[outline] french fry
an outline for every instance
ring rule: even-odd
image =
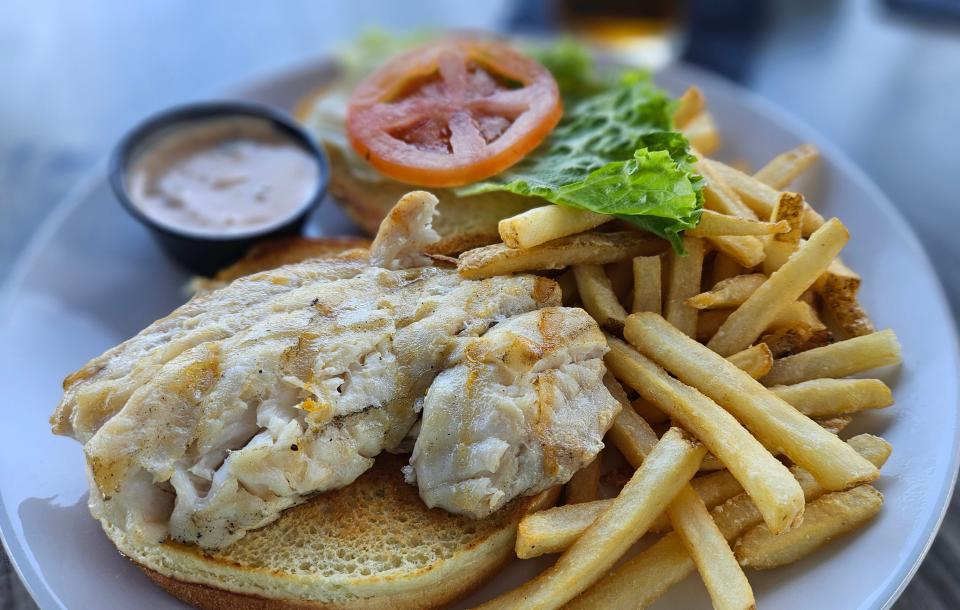
[[[595,521],[598,516],[608,509],[613,500],[605,499],[566,505],[532,513],[523,517],[518,526],[515,550],[517,557],[521,559],[527,559],[547,554],[563,552]]]
[[[819,278],[814,287],[816,291],[822,298],[824,308],[833,318],[846,335],[852,337],[867,335],[876,331],[867,314],[859,303],[857,295],[861,282],[860,276],[845,266],[838,260],[834,260],[825,273]]]
[[[861,457],[878,469],[886,462],[892,452],[892,446],[883,438],[870,434],[860,434],[847,440],[846,444]],[[804,491],[805,501],[809,502],[821,496],[829,491],[808,471],[797,465],[792,465],[790,470]],[[740,537],[746,530],[755,525],[762,522],[762,518],[752,517],[750,523],[737,519],[719,521],[718,524],[728,540]],[[742,504],[751,505],[751,512],[757,513],[756,507],[752,506],[752,501],[745,494],[730,499],[719,506]]]
[[[833,343],[835,339],[829,330],[824,329],[820,331],[815,331],[811,337],[795,352],[798,353],[821,347],[824,347]]]
[[[758,440],[771,450],[782,450],[792,461],[810,471],[823,486],[831,490],[843,490],[879,477],[878,470],[835,436],[826,431],[730,362],[675,329],[661,317],[647,313],[638,313],[627,317],[624,333],[627,340],[641,352],[654,360],[682,381],[692,386],[721,405],[751,430]],[[778,367],[775,361],[772,372],[763,379],[769,378]]]
[[[648,528],[694,474],[705,452],[704,448],[686,436],[681,429],[672,428],[657,444],[634,475],[609,506],[560,557],[554,565],[520,587],[482,605],[485,609],[522,607],[526,609],[558,608],[602,577]]]
[[[707,238],[708,242],[718,251],[725,254],[737,262],[742,268],[752,268],[762,263],[765,253],[763,244],[758,238],[751,236],[716,236]]]
[[[848,415],[833,416],[810,418],[825,430],[836,436],[852,422],[852,417]],[[717,457],[708,452],[700,466],[699,473],[705,473],[715,474],[715,471],[725,471],[726,467]],[[782,456],[782,453],[778,451],[771,452],[778,457]]]
[[[795,301],[822,274],[849,239],[849,232],[838,220],[833,219],[826,223],[779,269],[727,318],[707,344],[709,348],[722,355],[728,355],[741,350],[752,344],[775,319],[782,309]]]
[[[674,531],[662,537],[654,544],[615,569],[591,587],[564,606],[564,610],[634,610],[648,607],[674,585],[682,581],[695,571],[696,566],[686,549],[682,540]]]
[[[621,489],[626,483],[632,475],[635,469],[631,468],[627,463],[617,464],[612,470],[606,470],[601,476],[601,482],[604,487],[608,487],[617,490]]]
[[[785,466],[768,452],[733,416],[703,394],[673,378],[664,370],[621,340],[608,336],[609,351],[605,357],[605,362],[614,375],[654,404],[696,437],[727,467],[758,505],[771,529],[782,531],[794,524],[802,515],[803,497],[799,487]]]
[[[817,418],[813,420],[823,428],[832,434],[837,435],[851,423],[852,417],[848,415],[842,415],[828,418]]]
[[[813,334],[801,348],[801,350],[822,346],[820,344],[810,345],[816,339],[828,339],[824,344],[829,343],[829,332],[824,337],[820,333],[825,331],[825,327],[812,307],[805,302],[797,301],[786,306],[766,330],[772,332],[779,328],[801,324],[813,329]],[[701,310],[698,317],[697,340],[706,343],[734,310],[725,308],[713,310]]]
[[[744,269],[737,261],[723,253],[718,251],[714,256],[711,269],[709,285],[715,286],[720,282],[743,273]]]
[[[859,275],[843,263],[840,258],[836,258],[832,263],[826,272],[818,279],[813,288],[818,293],[822,292],[825,284],[830,275],[835,275],[846,280],[850,283],[855,291],[859,290],[861,279]]]
[[[785,306],[778,314],[766,330],[770,330],[775,329],[780,326],[787,326],[800,323],[810,327],[817,331],[825,328],[824,324],[819,318],[813,307],[804,301],[796,301]]]
[[[696,477],[690,482],[691,486],[708,508],[712,508],[739,494],[744,493],[743,487],[730,471],[723,470]]]
[[[703,343],[708,342],[734,310],[733,307],[728,309],[702,310],[698,317],[697,340]]]
[[[700,288],[705,249],[704,242],[697,238],[685,237],[683,241],[687,255],[680,255],[672,250],[666,254],[667,265],[666,292],[664,303],[664,315],[668,321],[689,336],[696,336],[698,310],[686,304],[686,300],[699,292]]]
[[[719,132],[712,116],[707,110],[699,114],[687,123],[681,131],[686,136],[692,147],[696,149],[706,156],[712,154],[720,147],[721,141]]]
[[[626,259],[611,263],[604,266],[605,273],[610,280],[613,290],[618,300],[625,306],[630,306],[633,293],[633,281],[632,260]]]
[[[812,337],[813,331],[807,327],[799,325],[797,327],[789,328],[781,328],[774,332],[763,335],[759,340],[770,348],[771,352],[775,358],[780,358],[803,351],[803,347]]]
[[[520,272],[563,268],[577,264],[604,264],[640,256],[650,256],[664,251],[667,246],[665,241],[634,231],[604,233],[588,232],[558,239],[530,248],[512,248],[502,243],[478,248],[462,253],[458,260],[458,269],[460,276],[469,279],[477,279]]]
[[[634,411],[620,383],[608,372],[604,377],[604,384],[621,405],[621,411],[615,419],[608,433],[609,438],[628,462],[635,468],[639,468],[643,461],[657,443],[659,439],[648,423]]]
[[[693,237],[731,236],[738,235],[764,236],[785,233],[791,229],[787,221],[765,222],[725,214],[706,209],[701,212],[700,220],[697,226],[686,231],[685,235]]]
[[[613,219],[613,216],[553,204],[531,209],[500,221],[498,225],[498,231],[503,242],[511,248],[530,248],[560,238],[590,230]]]
[[[729,361],[755,379],[759,379],[768,374],[774,363],[773,354],[767,345],[763,344],[757,344],[728,357]]]
[[[646,421],[651,424],[656,424],[669,421],[669,417],[648,401],[639,397],[630,403],[636,413],[642,417]]]
[[[623,388],[619,381],[608,371],[603,376],[602,381],[610,393],[620,404],[623,409],[630,407],[630,401],[627,393]],[[657,440],[655,438],[650,446],[650,450]]]
[[[602,461],[599,453],[592,462],[580,470],[575,473],[565,486],[564,491],[564,496],[566,504],[576,504],[600,499],[600,478]]]
[[[708,159],[698,156],[697,171],[707,180],[703,190],[705,208],[721,213],[751,220],[758,220],[759,218],[756,212],[744,203],[714,167]],[[763,218],[768,218],[771,214],[762,214]]]
[[[563,306],[573,306],[579,299],[579,295],[577,290],[576,281],[572,269],[567,269],[555,278],[555,279],[561,290],[561,298]]]
[[[811,379],[810,380],[790,385],[781,385],[770,387],[771,391],[809,417],[829,417],[853,414],[863,410],[883,408],[894,404],[891,389],[879,379]]]
[[[690,298],[686,302],[689,306],[699,309],[712,309],[736,307],[744,302],[767,280],[767,276],[758,273],[754,274],[737,275],[721,281],[713,286],[710,291],[700,293]]]
[[[775,358],[779,358],[792,353],[798,352],[803,345],[810,339],[815,329],[801,322],[795,321],[791,323],[780,325],[775,325],[768,329],[767,333],[761,335],[759,341],[767,345]]]
[[[648,606],[665,593],[669,588],[683,580],[696,568],[677,533],[669,533],[648,548],[621,565],[565,606],[565,610],[591,610],[598,608],[613,610],[631,610]],[[731,542],[762,521],[762,517],[746,494],[734,497],[713,509],[711,514],[726,539]],[[890,455],[890,445],[880,437],[865,434],[849,439],[848,445],[877,467],[882,466]],[[797,478],[808,503],[827,492],[809,473],[795,466],[790,468]]]
[[[753,174],[754,179],[776,189],[785,189],[804,172],[820,158],[820,151],[811,144],[802,144],[776,156]]]
[[[756,214],[739,199],[709,167],[701,160],[697,166],[708,182],[704,188],[705,207],[721,213],[751,220],[757,220]],[[742,267],[751,268],[761,263],[765,255],[763,244],[760,240],[752,236],[714,236],[707,239],[716,249],[735,259]]]
[[[712,473],[726,470],[725,466],[717,457],[710,453],[708,453],[704,458],[697,473]]]
[[[744,492],[743,488],[732,474],[726,470],[719,470],[694,478],[689,484],[701,499],[706,507],[710,509],[721,504],[727,500]],[[663,513],[650,528],[651,532],[660,533],[668,531],[671,527],[669,517]],[[704,462],[713,455],[708,453],[704,458]]]
[[[611,283],[602,266],[598,265],[573,265],[573,270],[578,292],[584,307],[597,322],[602,327],[618,334],[622,332],[623,324],[627,314],[614,293]]]
[[[879,513],[883,503],[883,495],[870,485],[863,485],[847,491],[826,494],[808,504],[803,523],[795,529],[776,536],[761,524],[747,531],[738,541],[735,546],[736,557],[741,565],[758,570],[770,569],[798,561],[832,540],[859,528]]]
[[[633,280],[633,287],[634,293],[633,297],[632,312],[647,311],[660,314],[662,309],[661,274],[661,256],[648,256],[646,257],[636,257],[632,260]]]
[[[758,220],[757,215],[747,206],[740,199],[706,163],[701,158],[697,165],[698,170],[708,182],[704,188],[704,204],[706,208],[721,213],[749,220]],[[707,238],[716,249],[732,258],[745,268],[751,268],[760,264],[765,256],[763,242],[753,236],[715,236]]]
[[[691,481],[691,485],[708,508],[713,508],[742,493],[743,489],[730,472],[724,470],[695,478]],[[566,524],[574,520],[574,515],[564,516],[565,507],[560,507],[541,513],[549,520],[542,522],[541,526],[544,532],[563,533],[567,540],[557,539],[555,547],[550,552],[559,552],[572,542],[582,530],[576,530]],[[890,454],[890,445],[880,438],[869,434],[861,434],[846,442],[858,452],[879,467]],[[809,473],[793,465],[790,470],[800,483],[806,495],[806,500],[810,500],[810,489],[815,489],[818,495],[824,492]],[[669,520],[663,515],[651,527],[651,532],[661,532],[669,530]],[[747,495],[737,501],[749,504],[752,513],[756,515],[753,523],[758,523],[763,519]],[[555,518],[548,515],[552,511],[557,511],[555,524],[550,524],[549,519]],[[595,507],[597,514],[603,510],[603,506],[599,504]],[[703,460],[709,459],[712,454],[707,454]]]
[[[675,128],[681,130],[691,122],[696,116],[701,114],[705,110],[706,102],[702,93],[697,87],[691,85],[677,100],[678,104],[673,116]]]
[[[769,275],[781,267],[799,248],[801,241],[804,202],[802,196],[795,193],[785,193],[781,194],[777,204],[770,217],[771,222],[786,222],[789,227],[789,231],[776,234],[767,239],[765,246],[766,255],[762,264],[763,272]]]
[[[706,165],[713,174],[723,181],[760,217],[769,218],[780,197],[779,191],[734,168],[714,160],[704,159],[698,166],[698,171],[701,165]],[[824,223],[824,219],[809,205],[805,205],[803,220],[803,230],[805,235],[809,235],[817,229]]]
[[[761,379],[765,385],[789,385],[820,378],[835,378],[844,377],[876,368],[901,363],[900,345],[893,331],[888,329],[870,334],[841,341],[776,360],[770,372]]]
[[[604,511],[612,500],[600,500],[569,506],[561,506],[537,512],[527,516],[522,520],[518,531],[517,554],[519,558],[530,558],[545,554],[562,552]],[[690,484],[707,508],[711,509],[744,492],[743,488],[729,471],[723,470],[694,478]],[[883,440],[868,433],[851,438],[847,443],[874,464],[880,466],[890,453],[890,445]],[[789,471],[799,480],[809,502],[812,488],[819,494],[824,492],[808,472],[793,466]],[[659,533],[669,531],[670,522],[666,514],[661,514],[651,526],[649,531]],[[743,496],[734,504],[748,504],[754,519],[746,528],[762,521],[762,517],[748,496]],[[706,454],[704,462],[713,456]]]
[[[672,525],[693,560],[710,595],[714,608],[721,610],[751,610],[755,608],[755,601],[752,590],[729,545],[712,518],[703,502],[690,486],[685,486],[667,509]]]
[[[552,553],[562,552],[608,507],[612,500],[600,500],[572,505],[566,505],[532,513],[522,519],[519,526],[516,547],[517,557],[524,559]],[[689,484],[701,499],[707,508],[712,508],[743,492],[743,488],[730,472],[724,470],[697,477]],[[662,513],[651,526],[649,531],[658,533],[670,530],[671,526],[667,513]]]
[[[790,185],[796,178],[810,167],[819,157],[819,152],[815,147],[809,144],[803,144],[775,157],[762,168],[752,175],[755,179],[775,189],[783,189]]]

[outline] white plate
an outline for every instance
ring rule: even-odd
[[[59,398],[62,377],[182,303],[186,275],[166,260],[141,226],[124,214],[110,194],[100,170],[49,218],[18,266],[7,287],[0,319],[0,385],[5,391],[0,447],[0,527],[9,555],[41,608],[184,608],[160,590],[116,552],[87,513],[81,448],[75,442],[50,435],[46,419]],[[788,568],[749,575],[761,608],[876,608],[892,604],[929,548],[948,502],[958,465],[958,339],[943,293],[919,242],[883,195],[853,164],[816,135],[751,95],[711,76],[686,67],[672,67],[658,79],[675,93],[691,82],[701,86],[727,142],[725,156],[758,164],[799,142],[812,141],[823,151],[823,162],[800,188],[825,216],[840,216],[854,235],[843,256],[865,278],[862,299],[880,327],[893,327],[902,341],[906,365],[885,375],[894,388],[897,405],[885,411],[860,415],[850,433],[867,431],[883,435],[895,448],[878,484],[887,499],[882,513],[867,528]],[[258,81],[236,91],[240,96],[286,107],[324,78],[328,68],[320,63]],[[695,575],[674,589],[656,606],[662,608],[710,607],[704,589]],[[325,203],[311,223],[311,232],[329,234],[348,232],[350,225],[336,207]],[[522,579],[532,566],[513,564],[492,584],[467,601],[475,602]]]

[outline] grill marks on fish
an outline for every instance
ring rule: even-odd
[[[195,347],[194,359],[186,366],[180,369],[160,374],[152,385],[141,388],[133,394],[123,415],[109,420],[102,429],[106,431],[103,435],[93,438],[84,448],[91,461],[91,470],[93,478],[102,493],[108,495],[117,493],[132,462],[129,452],[118,455],[112,451],[107,440],[112,435],[132,435],[139,439],[137,461],[148,466],[160,480],[166,480],[173,472],[174,463],[169,457],[168,446],[174,443],[183,450],[194,440],[201,400],[211,391],[219,377],[219,350],[215,344]]]
[[[230,291],[217,291],[197,296],[180,308],[146,328],[136,336],[92,360],[64,381],[65,395],[50,420],[55,433],[76,437],[85,444],[106,421],[123,407],[135,390],[155,376],[160,368],[184,352],[206,342],[221,340],[269,314],[278,307],[277,298],[283,295],[289,296],[316,286],[352,278],[368,267],[365,261],[335,259],[289,266],[245,277],[233,283]]]
[[[529,495],[570,479],[573,473],[594,459],[603,445],[601,439],[621,407],[601,382],[605,369],[601,359],[607,348],[602,333],[587,313],[580,309],[550,307],[508,318],[463,348],[457,361],[436,378],[425,398],[420,431],[407,473],[409,481],[416,481],[426,504],[481,519],[519,495]]]
[[[172,538],[212,548],[232,542],[314,493],[346,485],[371,466],[374,455],[399,445],[417,418],[419,403],[433,379],[462,344],[504,319],[560,301],[558,287],[526,275],[465,282],[452,270],[428,268],[391,270],[326,259],[279,269],[278,274],[289,279],[283,292],[267,273],[242,279],[184,305],[192,313],[201,299],[207,311],[199,315],[175,313],[120,347],[98,375],[74,384],[61,412],[78,438],[90,435],[85,445],[95,488],[91,498],[94,513],[148,539]],[[110,392],[116,403],[91,406],[75,399],[99,397]],[[271,296],[258,301],[249,292],[263,289]],[[167,328],[174,318],[184,323],[178,331]],[[120,396],[130,388],[128,399],[119,405]],[[208,340],[189,347],[199,336]],[[167,506],[166,513],[150,506]],[[299,272],[311,280],[295,279]]]

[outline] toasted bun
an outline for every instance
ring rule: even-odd
[[[497,225],[500,220],[517,214],[531,208],[544,205],[542,200],[520,196],[505,192],[494,192],[462,197],[447,189],[429,189],[439,198],[438,213],[432,225],[442,238],[430,248],[430,254],[455,255],[466,250],[500,241]],[[417,187],[385,178],[377,182],[358,180],[347,166],[345,158],[337,149],[327,146],[331,167],[330,192],[359,226],[370,235],[375,234],[382,220],[401,196]],[[309,128],[308,118],[314,105],[327,93],[325,89],[299,100],[294,111],[295,116]]]
[[[359,237],[322,237],[312,238],[296,236],[275,239],[255,245],[237,262],[219,271],[213,278],[197,277],[190,283],[190,289],[196,293],[218,289],[240,277],[311,259],[325,259],[340,256],[365,255],[365,249],[370,246],[370,240]]]
[[[249,250],[242,259],[230,266],[221,270],[216,275],[214,279],[225,282],[229,282],[236,278],[294,263],[312,259],[332,258],[350,250],[369,248],[370,240],[359,237],[322,237],[312,238],[296,236],[276,239],[258,244]]]
[[[525,513],[554,504],[557,490],[518,500],[486,519],[476,520],[425,507],[415,486],[404,483],[401,470],[408,457],[382,453],[371,470],[343,489],[318,495],[305,504],[286,510],[276,522],[254,531],[227,548],[211,552],[169,541],[160,545],[136,545],[119,529],[103,524],[108,537],[155,582],[176,597],[199,608],[213,610],[368,609],[397,610],[440,607],[465,595],[490,577],[513,553],[518,522]]]

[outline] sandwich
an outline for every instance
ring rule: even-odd
[[[430,226],[437,199],[425,192],[412,192],[398,203],[369,247],[240,277],[222,288],[206,292],[66,378],[64,397],[51,419],[55,431],[83,442],[91,488],[90,509],[119,549],[170,590],[203,607],[223,607],[224,599],[271,599],[281,607],[400,607],[395,597],[408,590],[410,607],[424,607],[423,587],[439,578],[447,589],[436,591],[438,605],[465,592],[508,557],[518,519],[556,496],[554,489],[595,458],[620,404],[603,385],[605,340],[595,322],[582,309],[562,307],[556,282],[533,274],[464,281],[453,268],[436,266],[422,253],[437,236]],[[363,514],[320,525],[358,502],[373,499]],[[382,453],[412,451],[410,458],[389,458],[363,481]],[[370,529],[379,543],[349,533],[349,528]]]

